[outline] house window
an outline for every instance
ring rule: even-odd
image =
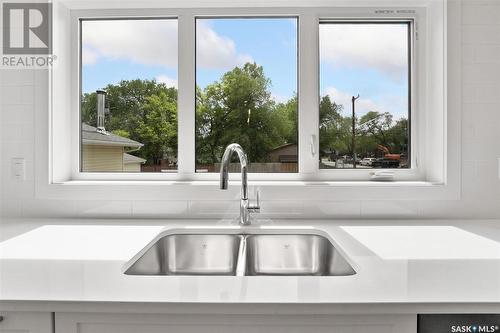
[[[249,172],[260,173],[298,173],[297,56],[298,52],[297,31],[297,18],[281,17],[266,18],[240,17],[238,18],[196,18],[196,25],[196,161],[196,172],[219,172],[220,160],[226,146],[234,142],[239,143],[246,152],[249,162]],[[230,171],[239,171],[238,160],[230,165]]]
[[[423,157],[429,135],[425,126],[431,109],[426,99],[430,72],[426,71],[427,34],[422,28],[416,41],[416,25],[424,11],[404,10],[391,13],[360,9],[355,18],[350,10],[297,9],[286,11],[280,8],[255,10],[233,9],[222,11],[212,9],[163,10],[135,18],[132,11],[118,11],[104,19],[99,11],[76,11],[74,24],[80,34],[79,48],[73,51],[74,57],[80,56],[80,75],[75,75],[72,96],[80,99],[80,131],[72,131],[71,151],[80,150],[72,159],[72,178],[88,180],[216,180],[225,147],[232,143],[239,143],[246,153],[253,180],[369,180],[375,168],[392,168],[396,180],[423,180],[432,166]],[[239,161],[235,157],[230,166],[230,172],[240,172]]]
[[[81,47],[81,75],[80,80],[81,98],[80,172],[175,172],[177,168],[177,53],[178,36],[176,19],[156,19],[80,19]]]
[[[373,21],[369,22],[349,21],[325,21],[319,22],[320,72],[319,134],[320,169],[410,168],[410,152],[411,76],[411,21]]]

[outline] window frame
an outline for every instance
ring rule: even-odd
[[[418,52],[416,40],[417,27],[417,21],[414,16],[413,18],[386,18],[378,19],[340,18],[332,18],[320,19],[319,24],[338,23],[380,24],[389,23],[404,23],[408,24],[408,96],[409,100],[408,107],[409,138],[410,168],[402,169],[384,169],[400,173],[404,180],[421,180],[422,176],[422,172],[418,162],[419,144],[423,139],[416,137],[416,130],[418,122],[414,124],[416,118],[418,119],[416,107],[417,106],[418,96],[415,88],[417,83],[416,77],[423,69]],[[323,169],[319,168],[319,173],[324,174],[323,177],[327,178],[329,174],[337,173],[340,179],[346,171],[353,171],[351,177],[356,178],[360,175],[365,176],[366,172],[370,173],[377,169],[346,169]],[[321,74],[320,72],[317,77],[320,81]]]
[[[317,156],[319,149],[319,26],[321,20],[364,20],[368,21],[381,20],[410,20],[412,57],[411,70],[411,155],[412,161],[410,169],[393,169],[396,181],[427,181],[424,164],[419,161],[424,139],[425,127],[418,107],[425,104],[424,93],[427,87],[425,83],[426,78],[424,57],[425,51],[417,37],[419,30],[424,24],[426,17],[425,8],[401,7],[389,13],[384,10],[380,13],[376,8],[367,7],[351,8],[344,7],[334,8],[276,8],[199,8],[130,10],[126,9],[71,10],[71,33],[73,37],[80,35],[80,19],[100,19],[177,18],[178,24],[178,145],[184,149],[178,149],[178,168],[176,173],[124,173],[95,172],[89,173],[80,171],[80,132],[75,126],[79,128],[80,110],[80,38],[73,38],[71,50],[73,68],[78,68],[78,73],[72,72],[71,98],[72,112],[71,166],[70,180],[77,181],[215,181],[220,176],[216,173],[196,173],[195,166],[195,69],[195,30],[196,18],[219,17],[297,17],[298,23],[298,119],[298,153],[299,173],[252,173],[249,178],[253,181],[368,181],[373,169],[319,169],[319,160]],[[235,174],[232,178],[238,180],[240,174]]]
[[[212,15],[208,16],[198,15],[194,16],[195,32],[195,86],[196,86],[197,56],[196,44],[197,28],[197,20],[212,19],[236,19],[234,20],[243,19],[295,19],[296,23],[296,43],[297,49],[296,56],[297,60],[295,65],[297,78],[295,86],[297,93],[297,138],[299,138],[300,129],[300,125],[298,120],[299,114],[298,112],[300,99],[298,95],[299,87],[299,47],[300,43],[299,38],[299,15],[289,15],[281,14],[279,15],[263,15],[259,16],[253,15],[250,16],[246,15],[227,15],[223,16],[219,15]],[[253,175],[261,175],[266,174],[275,176],[278,175],[285,175],[285,179],[294,178],[294,176],[300,173],[300,169],[296,172],[292,173],[279,172],[281,173],[248,172]],[[218,172],[199,172],[196,168],[196,131],[195,133],[195,154],[193,157],[195,160],[195,167],[194,174],[218,174]],[[297,146],[297,153],[299,158],[299,147],[300,143],[298,141]],[[196,120],[196,112],[197,104],[195,99],[195,122]],[[209,180],[213,180],[213,176],[209,176]],[[298,160],[298,167],[300,167],[300,163]]]
[[[83,155],[83,141],[81,136],[82,130],[82,112],[81,108],[82,102],[82,72],[83,68],[82,59],[82,47],[83,39],[82,30],[83,22],[85,21],[89,22],[94,21],[113,21],[136,20],[174,20],[178,21],[177,17],[156,16],[152,17],[142,16],[137,17],[130,17],[124,18],[118,17],[108,18],[110,17],[103,18],[99,17],[87,18],[79,18],[78,21],[78,72],[78,91],[79,89],[78,98],[78,117],[79,135],[78,140],[79,144],[78,151],[79,149],[78,163],[79,167],[78,174],[92,174],[97,173],[102,174],[106,174],[127,173],[125,172],[104,172],[82,171],[83,167],[82,157]]]

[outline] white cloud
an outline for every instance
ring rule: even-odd
[[[405,25],[373,24],[322,24],[320,27],[320,51],[322,60],[337,67],[344,66],[342,67],[369,69],[375,69],[389,76],[394,79],[401,79],[406,73],[408,64],[407,41],[407,30]]]
[[[82,64],[85,65],[92,65],[96,63],[99,56],[96,52],[92,50],[88,47],[83,47],[82,50]]]
[[[408,117],[408,112],[407,99],[401,96],[393,95],[383,95],[380,100],[383,102],[377,102],[369,98],[366,98],[362,96],[356,101],[356,115],[359,117],[371,111],[384,112],[388,112],[392,114],[394,120]],[[322,95],[328,95],[334,103],[343,105],[344,116],[352,115],[352,94],[339,90],[332,86],[325,89]]]
[[[163,83],[168,87],[173,87],[177,88],[178,87],[178,83],[177,79],[169,77],[165,75],[160,75],[155,78],[157,82],[162,83]]]
[[[173,20],[98,20],[96,21],[85,21],[82,26],[83,64],[93,64],[101,57],[115,59],[128,60],[137,63],[147,65],[158,65],[170,68],[177,68],[177,22]]]
[[[173,20],[98,20],[96,21],[85,21],[82,26],[83,30],[82,39],[82,64],[87,65],[95,64],[100,58],[104,58],[131,61],[139,64],[161,66],[168,68],[177,68],[178,47],[177,42],[177,22]],[[253,60],[251,56],[237,52],[235,42],[231,39],[215,32],[210,25],[203,21],[199,21],[197,25],[197,47],[198,67],[205,69],[217,69],[226,70]]]
[[[343,91],[341,91],[334,87],[327,87],[323,95],[328,95],[334,103],[343,105],[344,109],[344,115],[350,115],[352,112],[352,95]],[[370,99],[364,98],[361,96],[356,102],[356,115],[365,114],[370,111],[375,111],[384,112],[383,107],[379,105]]]
[[[272,92],[271,91],[271,96],[274,101],[278,103],[285,103],[289,101],[292,97],[293,96],[290,96],[279,94]]]
[[[196,40],[197,56],[197,66],[204,69],[213,69],[226,70],[243,64],[247,62],[253,62],[252,56],[237,53],[236,46],[232,39],[222,36],[216,33],[207,22],[202,21],[198,21],[197,26],[197,36]]]

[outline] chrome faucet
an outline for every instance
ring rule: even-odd
[[[247,157],[241,146],[235,143],[232,143],[226,147],[221,163],[220,176],[220,189],[227,190],[228,186],[228,170],[231,157],[233,152],[236,152],[239,158],[241,167],[241,182],[242,180],[241,189],[240,212],[240,225],[250,225],[250,213],[256,213],[260,212],[259,199],[259,192],[257,192],[257,203],[254,205],[250,204],[248,197],[247,170]]]

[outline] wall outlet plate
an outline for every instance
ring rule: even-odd
[[[12,158],[11,165],[11,173],[13,178],[20,181],[24,181],[26,177],[25,166],[25,159],[23,158]]]

